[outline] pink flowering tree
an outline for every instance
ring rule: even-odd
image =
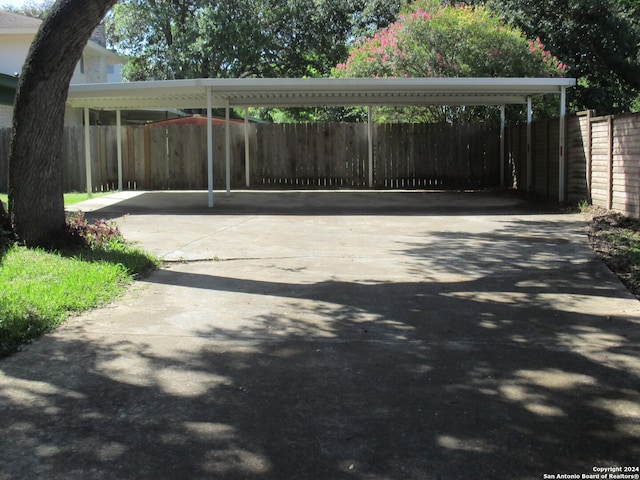
[[[567,67],[546,50],[540,39],[528,40],[520,30],[507,26],[483,7],[467,6],[441,6],[440,2],[423,0],[412,3],[410,9],[400,15],[399,20],[371,37],[362,39],[354,45],[347,60],[333,69],[333,76],[341,78],[353,77],[562,77]],[[487,109],[469,108],[449,108],[433,107],[426,109],[405,108],[399,109],[381,109],[379,116],[380,121],[464,121],[479,120],[496,113],[487,113]]]

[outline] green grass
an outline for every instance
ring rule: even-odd
[[[634,270],[638,270],[637,266],[640,265],[640,232],[639,232],[631,226],[627,225],[626,227],[611,228],[610,230],[604,230],[600,233],[610,245],[611,251],[614,254],[618,261],[629,265],[630,266],[635,266]]]
[[[90,198],[95,198],[108,195],[115,192],[98,192],[94,193],[90,196],[85,192],[70,192],[64,194],[64,202],[65,206],[71,205],[77,203],[87,200]],[[4,193],[0,193],[0,199],[6,206],[8,203],[8,194]]]
[[[122,243],[113,243],[107,248],[93,248],[79,247],[60,252],[52,252],[13,245],[0,254],[0,358],[15,351],[22,345],[53,329],[72,314],[103,305],[115,299],[136,276],[146,275],[160,263],[157,259],[141,250]]]
[[[594,249],[610,268],[622,281],[633,294],[640,298],[640,220],[632,219],[613,212],[600,211],[594,208],[588,226],[588,232],[591,244]]]

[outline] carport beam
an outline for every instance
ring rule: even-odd
[[[207,157],[208,179],[208,205],[210,209],[214,206],[213,183],[214,179],[213,174],[213,138],[212,115],[212,101],[211,86],[207,90]]]
[[[84,107],[84,121],[85,143],[85,157],[86,179],[86,188],[89,198],[92,194],[92,171],[91,166],[92,162],[91,153],[91,147],[90,116],[88,107]]]

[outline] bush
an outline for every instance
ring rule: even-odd
[[[124,239],[119,228],[115,222],[102,219],[97,219],[91,224],[87,222],[82,212],[77,212],[67,216],[66,224],[68,233],[72,244],[85,246],[91,249],[99,249],[108,250],[116,245],[125,243]]]

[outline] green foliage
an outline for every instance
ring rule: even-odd
[[[85,192],[72,192],[64,193],[64,205],[67,206],[75,204],[83,201],[108,195],[116,193],[112,191],[102,191],[100,192],[95,192],[90,195]]]
[[[96,219],[91,225],[87,222],[82,212],[77,212],[67,216],[66,223],[67,227],[67,231],[72,239],[72,243],[86,246],[92,249],[102,249],[107,250],[114,247],[115,245],[122,244],[124,240],[118,226],[114,222],[101,219]]]
[[[70,245],[80,247],[80,251],[72,251],[72,254],[86,260],[97,261],[107,260],[123,266],[129,275],[145,275],[158,265],[157,259],[142,250],[127,244],[118,226],[115,222],[102,219],[96,219],[91,223],[87,222],[82,212],[68,214],[66,221],[66,227],[70,240]]]
[[[334,71],[335,76],[356,77],[538,77],[563,76],[566,66],[548,52],[538,37],[535,41],[528,41],[519,30],[508,27],[483,7],[434,7],[428,2],[415,2],[413,13],[401,14],[400,21],[368,38],[364,39],[352,49],[351,54],[345,63],[338,65]]]
[[[361,0],[354,3],[354,12],[353,19],[352,38],[355,39],[365,36],[370,36],[380,29],[385,27],[397,20],[397,17],[405,1],[401,0]]]
[[[43,19],[46,14],[55,2],[55,0],[27,0],[21,7],[17,7],[9,5],[0,6],[0,9],[14,13],[34,18]]]
[[[347,43],[352,40],[355,32],[377,27],[379,22],[388,22],[395,16],[401,0],[386,2],[379,0],[249,0],[187,0],[179,2],[164,2],[157,0],[120,0],[106,20],[108,39],[118,52],[131,58],[123,70],[125,78],[132,80],[216,77],[225,78],[250,76],[261,77],[298,77],[327,75],[333,65],[344,59],[347,53]]]
[[[567,64],[567,75],[578,79],[578,86],[571,90],[569,99],[573,111],[595,109],[603,114],[636,111],[639,107],[638,100],[640,96],[640,3],[636,0],[550,0],[543,2],[533,2],[529,0],[486,0],[487,7],[511,24],[518,26],[529,36],[539,36],[552,52]]]
[[[577,204],[577,208],[580,213],[587,213],[592,207],[591,203],[590,201],[586,199],[581,199]]]
[[[565,66],[544,47],[539,38],[528,40],[520,30],[509,27],[483,7],[461,6],[442,6],[437,2],[427,0],[413,3],[400,17],[399,21],[367,38],[363,38],[352,49],[349,58],[332,70],[335,77],[555,77],[564,75]],[[477,120],[484,117],[486,110],[470,108],[434,108],[424,109],[382,109],[382,119],[386,121],[446,121]]]
[[[104,191],[106,192],[97,192],[90,195],[85,192],[74,192],[64,193],[64,205],[67,206],[75,204],[93,198],[109,195],[114,192]],[[8,195],[5,193],[0,193],[0,201],[4,202],[5,208],[8,204]]]

